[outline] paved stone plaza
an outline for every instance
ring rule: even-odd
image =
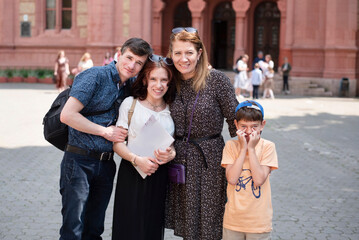
[[[274,100],[258,100],[264,107],[267,124],[263,132],[263,137],[275,142],[279,159],[279,170],[272,172],[271,179],[274,216],[273,222],[274,228],[272,236],[274,240],[281,239],[290,240],[359,239],[359,99],[345,98],[320,98],[285,96],[279,96]],[[44,141],[42,133],[42,119],[57,94],[54,86],[43,84],[17,84],[1,83],[0,89],[0,239],[7,240],[48,240],[58,239],[61,220],[61,206],[59,190],[59,168],[63,153]],[[104,240],[110,240],[111,233],[113,198],[107,212]],[[173,231],[167,230],[165,239],[182,239],[173,236]],[[226,130],[222,133],[228,140],[228,134]],[[116,163],[121,160],[117,156]]]

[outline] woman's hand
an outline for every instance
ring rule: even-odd
[[[154,173],[155,173],[159,166],[156,162],[156,159],[149,157],[144,157],[136,156],[134,160],[136,165],[137,165],[141,170],[142,171],[149,176]]]
[[[160,165],[165,164],[174,159],[176,155],[176,153],[173,146],[167,147],[164,151],[159,149],[154,151],[154,154],[156,158],[156,163]]]

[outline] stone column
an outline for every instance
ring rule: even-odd
[[[61,11],[59,11],[58,10],[58,9],[62,9],[61,1],[56,1],[56,6],[57,12],[56,10],[56,17],[55,32],[58,33],[61,31],[62,27],[61,15]],[[58,13],[60,12],[60,14]]]
[[[287,27],[287,1],[290,1],[288,0],[279,0],[277,3],[278,8],[281,14],[280,29],[280,39],[279,44],[280,42],[279,48],[279,52],[278,67],[282,65],[284,56],[288,57],[289,61],[290,62],[291,62],[290,51],[286,43],[286,39],[287,33],[286,35]]]
[[[206,2],[202,0],[190,0],[188,3],[189,10],[191,11],[192,17],[192,26],[198,30],[200,38],[203,39],[203,20],[202,13],[206,6]]]
[[[143,1],[143,23],[143,39],[151,43],[152,37],[152,11],[147,10],[152,8],[152,4],[151,1],[145,1],[147,0]]]
[[[340,79],[344,77],[351,79],[355,79],[356,54],[358,53],[358,49],[356,45],[356,38],[355,33],[358,29],[357,22],[358,13],[356,12],[358,1],[349,1],[331,0],[327,2],[325,26],[324,62],[323,77],[326,78],[331,78]]]
[[[233,8],[236,13],[236,20],[235,41],[235,48],[233,62],[241,55],[245,53],[244,40],[247,36],[247,32],[244,32],[245,28],[244,23],[245,23],[246,13],[249,8],[251,3],[247,0],[235,0],[231,3]]]
[[[162,39],[162,12],[166,4],[161,1],[163,0],[154,0],[152,4],[152,32],[151,37],[152,37],[151,41],[154,52],[154,53],[159,54],[163,54],[161,53]]]

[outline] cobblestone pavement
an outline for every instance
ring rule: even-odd
[[[279,158],[279,170],[273,172],[271,178],[274,218],[273,239],[291,239],[295,240],[314,239],[350,239],[359,240],[359,100],[350,98],[321,98],[281,96],[274,100],[259,100],[264,107],[267,123],[262,136],[275,142]],[[0,89],[0,240],[14,240],[57,239],[61,222],[59,184],[59,167],[63,153],[50,145],[43,139],[41,122],[53,99],[57,96],[57,92],[52,85],[40,84],[14,84],[2,83]],[[113,198],[107,212],[104,239],[110,240],[111,230]],[[173,235],[173,231],[166,230],[165,239],[181,239]],[[223,131],[225,138],[229,140],[228,133]],[[119,157],[115,160],[119,164]]]

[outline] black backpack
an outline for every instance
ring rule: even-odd
[[[46,114],[43,119],[44,131],[44,136],[47,141],[59,149],[64,151],[68,141],[68,126],[60,121],[60,115],[63,108],[68,99],[71,88],[68,88],[60,93],[54,101]],[[82,114],[85,116],[99,115],[109,111],[114,107],[107,110]]]

